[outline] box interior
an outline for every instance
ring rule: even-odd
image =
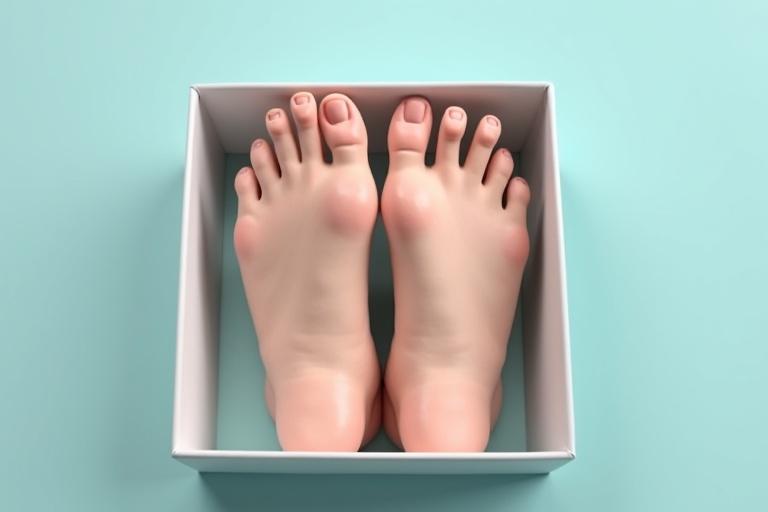
[[[174,455],[236,451],[241,454],[279,452],[272,423],[262,403],[263,372],[231,245],[231,230],[234,217],[233,172],[245,162],[245,154],[253,138],[266,136],[262,120],[268,107],[287,106],[290,95],[298,89],[309,90],[319,97],[333,91],[345,92],[358,104],[368,127],[372,166],[380,189],[386,170],[386,133],[390,114],[402,96],[420,93],[431,100],[437,124],[441,112],[452,103],[462,105],[469,115],[469,131],[482,115],[492,112],[502,120],[503,131],[500,143],[516,153],[516,173],[529,180],[533,194],[529,217],[532,252],[527,266],[504,374],[505,406],[488,450],[505,453],[512,459],[572,457],[574,451],[560,202],[553,120],[553,94],[548,84],[364,85],[328,86],[294,85],[218,85],[193,87],[191,93],[180,285],[176,391],[174,419]],[[391,283],[386,244],[379,220],[373,240],[370,300],[373,332],[381,355],[386,356],[392,321]],[[366,449],[376,452],[395,449],[382,435]]]

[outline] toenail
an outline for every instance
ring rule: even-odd
[[[263,140],[259,139],[258,139],[254,141],[253,146],[257,148],[261,146],[263,144]]]
[[[487,116],[486,119],[486,121],[490,124],[494,126],[499,126],[500,124],[499,120],[496,117],[492,116]]]
[[[411,98],[406,101],[404,107],[404,121],[411,123],[420,123],[424,120],[426,112],[426,105],[423,99],[417,98]]]
[[[300,94],[294,97],[294,101],[296,105],[301,105],[305,104],[309,102],[309,95],[305,94]]]
[[[464,115],[463,112],[457,109],[451,109],[449,112],[449,116],[450,118],[455,120],[459,120],[463,119]]]
[[[508,157],[511,157],[511,153],[505,148],[503,148],[502,150],[501,148],[501,152],[504,156]]]
[[[274,111],[270,111],[268,114],[268,120],[272,120],[276,119],[280,117],[280,111],[278,110]]]
[[[513,179],[525,185],[527,185],[527,183],[525,179],[521,177],[518,176]]]
[[[337,124],[345,121],[350,118],[349,110],[346,101],[342,99],[333,99],[326,102],[324,106],[324,111],[326,119],[332,124]]]

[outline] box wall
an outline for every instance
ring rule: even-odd
[[[220,172],[224,163],[224,153],[211,123],[196,91],[192,90],[190,94],[189,126],[183,214],[179,304],[173,446],[174,450],[214,448],[215,430],[219,317],[221,250],[222,183]]]
[[[355,102],[365,119],[370,153],[383,153],[387,151],[387,132],[392,112],[402,98],[411,95],[423,95],[429,98],[433,111],[433,134],[436,130],[444,109],[458,103],[466,109],[468,116],[468,135],[464,141],[465,146],[469,141],[474,127],[483,115],[492,113],[501,119],[503,127],[501,143],[514,152],[521,148],[537,110],[537,106],[546,94],[546,84],[524,83],[515,85],[495,83],[483,84],[415,84],[209,84],[196,86],[218,132],[222,146],[227,153],[247,153],[252,139],[268,137],[264,124],[264,116],[269,108],[277,106],[288,108],[291,95],[300,90],[312,92],[318,101],[331,92],[345,93]],[[434,136],[429,151],[434,151]]]
[[[554,121],[554,97],[551,87],[523,147],[521,173],[529,182],[532,192],[532,198],[528,214],[528,225],[531,242],[531,253],[523,282],[522,293],[526,395],[526,413],[529,450],[574,450],[571,396],[569,342],[564,258],[556,140]]]

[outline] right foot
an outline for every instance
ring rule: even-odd
[[[338,93],[327,96],[318,108],[311,93],[297,93],[290,101],[299,141],[298,148],[285,111],[276,107],[267,113],[266,124],[275,147],[260,139],[253,142],[250,154],[252,166],[241,169],[234,182],[238,197],[238,213],[234,235],[234,243],[266,373],[265,399],[275,421],[280,445],[287,450],[356,451],[375,434],[380,424],[379,367],[369,328],[367,286],[370,239],[377,211],[377,193],[367,158],[367,134],[359,111],[349,98]],[[324,163],[320,131],[334,156],[331,164]]]
[[[385,377],[384,424],[389,436],[409,451],[484,451],[501,403],[500,377],[528,249],[526,210],[530,195],[525,180],[512,178],[513,162],[510,152],[503,148],[491,154],[502,130],[499,119],[487,115],[479,123],[463,166],[459,165],[459,147],[468,116],[458,107],[450,107],[443,116],[438,137],[434,167],[425,167],[425,154],[432,124],[431,107],[425,99],[412,97],[403,101],[395,111],[389,129],[390,166],[382,197],[382,211],[391,249],[395,294],[395,332]],[[506,193],[506,206],[502,207],[502,198]]]

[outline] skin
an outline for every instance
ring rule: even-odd
[[[238,216],[235,226],[234,243],[266,373],[266,401],[276,424],[279,441],[284,450],[356,451],[375,434],[380,425],[380,371],[369,329],[367,302],[367,268],[372,230],[378,207],[377,193],[367,160],[367,136],[360,113],[348,97],[338,94],[328,95],[318,107],[311,93],[297,93],[290,101],[299,144],[292,133],[287,113],[280,108],[267,111],[266,124],[275,149],[264,140],[255,140],[251,148],[251,166],[241,169],[234,184],[238,195]],[[323,163],[321,133],[333,156],[332,164]]]
[[[509,150],[492,151],[501,133],[501,122],[493,116],[485,116],[478,124],[463,166],[459,165],[459,145],[466,128],[466,113],[459,107],[449,107],[441,118],[434,167],[425,167],[424,158],[432,124],[431,105],[424,98],[407,98],[396,109],[388,132],[390,167],[382,198],[382,211],[391,249],[395,294],[395,332],[385,377],[384,424],[389,436],[408,451],[483,451],[486,447],[490,432],[498,416],[501,399],[500,377],[523,271],[530,247],[526,227],[526,210],[530,197],[528,186],[521,178],[511,179],[514,164]],[[506,193],[506,207],[502,207],[502,198]]]
[[[483,451],[501,403],[500,374],[529,245],[524,216],[530,195],[526,182],[512,177],[513,163],[509,150],[492,151],[502,129],[499,120],[490,115],[480,120],[463,167],[459,165],[459,145],[466,126],[466,114],[458,106],[447,109],[441,122],[435,165],[428,169],[423,162],[433,116],[427,100],[407,97],[396,109],[389,130],[390,167],[381,206],[392,255],[396,305],[395,334],[386,372],[383,400],[379,367],[369,328],[367,301],[367,272],[371,235],[378,208],[376,189],[367,159],[367,134],[359,111],[347,96],[331,93],[318,106],[313,95],[301,91],[290,100],[296,136],[292,134],[288,113],[278,108],[268,111],[265,120],[273,145],[257,139],[251,147],[251,166],[241,169],[235,181],[239,208],[233,239],[266,373],[265,398],[276,425],[279,440],[284,450],[356,451],[376,433],[382,421],[389,436],[408,451]],[[334,157],[331,165],[323,162],[321,135]]]

